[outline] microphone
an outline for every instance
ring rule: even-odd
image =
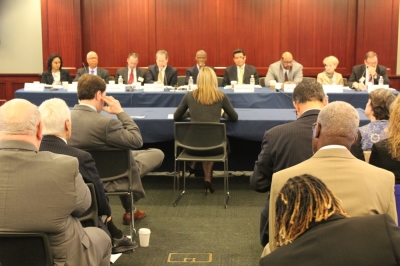
[[[281,93],[285,96],[292,100],[293,100],[292,97],[289,96],[279,89],[276,88],[276,90],[275,88],[276,92],[280,92]]]
[[[88,72],[84,63],[83,61],[82,64],[84,68],[86,75]]]

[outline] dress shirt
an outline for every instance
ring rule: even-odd
[[[91,69],[89,66],[88,69],[88,73],[91,74],[92,74],[92,70],[94,71],[93,74],[93,75],[97,75],[97,67],[93,69]]]

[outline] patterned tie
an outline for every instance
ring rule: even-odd
[[[289,81],[287,73],[287,71],[285,71],[285,82]]]
[[[94,70],[91,70],[91,74],[94,75]]]
[[[238,80],[238,84],[243,84],[243,67],[239,67],[239,73]]]
[[[132,84],[134,81],[134,76],[132,68],[130,74],[128,84]]]

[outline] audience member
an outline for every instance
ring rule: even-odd
[[[89,207],[91,203],[91,195],[78,170],[78,159],[68,156],[55,154],[48,152],[38,152],[42,137],[42,124],[40,114],[36,106],[23,99],[13,99],[0,107],[0,173],[1,187],[0,200],[3,204],[0,210],[0,231],[24,231],[43,232],[48,233],[54,265],[110,265],[111,241],[109,237],[103,230],[93,227],[84,228],[76,217],[84,213]]]
[[[305,174],[291,178],[285,183],[276,198],[275,243],[278,248],[272,253],[260,259],[260,266],[279,265],[389,265],[398,265],[400,260],[400,229],[388,214],[349,218],[342,206],[339,199],[331,192],[321,180],[310,175]]]
[[[266,86],[269,86],[271,80],[274,80],[279,83],[291,84],[292,83],[299,84],[303,79],[303,66],[294,60],[292,54],[289,52],[284,52],[282,55],[281,60],[274,63],[270,65],[268,71],[266,75],[265,82]]]
[[[127,67],[122,68],[118,69],[115,75],[115,80],[117,81],[119,77],[120,76],[121,76],[123,80],[123,84],[132,84],[137,85],[135,84],[139,83],[143,84],[145,80],[146,76],[146,70],[142,69],[138,67],[137,66],[139,62],[139,54],[135,53],[131,53],[128,55],[127,62]]]
[[[250,79],[252,75],[255,80],[255,85],[259,85],[259,76],[257,70],[254,66],[245,64],[246,59],[246,55],[243,49],[236,49],[233,53],[233,60],[235,65],[227,67],[225,71],[223,80],[222,85],[223,86],[231,85],[231,81],[237,81],[237,84],[250,84]]]
[[[106,84],[99,77],[92,75],[83,75],[78,83],[78,98],[81,103],[76,105],[71,112],[72,133],[70,138],[67,143],[74,147],[84,149],[106,149],[110,147],[125,149],[139,149],[143,144],[141,133],[137,125],[122,108],[119,101],[110,96],[106,96]],[[142,186],[141,177],[160,166],[165,155],[159,149],[147,149],[145,150],[136,150],[132,151],[132,176],[133,182],[134,200],[137,201],[146,196]],[[117,191],[120,189],[128,189],[128,181],[125,179],[104,183],[104,188],[110,192]],[[131,220],[131,200],[129,196],[120,196],[121,202],[126,212],[123,216],[123,220],[125,224],[129,224]],[[136,210],[134,215],[136,219],[143,219],[147,214],[143,211]],[[106,112],[118,116],[115,118],[100,114],[102,110]],[[103,106],[105,102],[108,106]]]
[[[365,57],[364,64],[357,65],[353,67],[352,72],[349,78],[348,82],[348,86],[358,91],[363,90],[367,90],[367,84],[370,83],[374,84],[378,84],[380,76],[382,77],[385,84],[389,84],[389,80],[387,74],[387,68],[384,66],[378,64],[378,58],[376,53],[370,50]]]
[[[68,81],[66,82],[71,83],[72,81],[71,77],[68,71],[69,70],[66,70],[62,69],[62,59],[61,55],[54,53],[49,56],[49,57],[47,61],[47,71],[43,72],[42,74],[42,78],[41,82],[47,84],[54,84],[58,85],[62,84],[63,81]]]
[[[188,85],[189,78],[192,77],[193,79],[193,83],[196,84],[197,84],[197,77],[202,67],[206,66],[207,56],[206,52],[203,50],[199,50],[196,54],[195,59],[197,63],[195,66],[186,69],[186,74],[185,85]]]
[[[96,52],[92,51],[90,51],[87,55],[87,59],[88,67],[80,68],[77,72],[74,81],[78,81],[81,76],[85,74],[89,74],[98,76],[102,79],[108,84],[109,80],[109,74],[108,70],[98,67],[98,56]]]
[[[159,50],[156,54],[156,64],[154,65],[150,65],[148,68],[146,79],[145,83],[157,83],[171,86],[175,86],[177,83],[177,69],[172,67],[168,65],[168,58],[169,60],[168,52],[164,50]]]
[[[43,138],[40,147],[40,151],[45,151],[72,156],[77,158],[79,162],[79,171],[86,183],[93,183],[95,190],[99,216],[106,216],[105,222],[107,227],[104,226],[103,220],[99,219],[99,226],[111,235],[113,244],[112,253],[122,253],[130,251],[137,246],[136,242],[131,242],[114,224],[111,217],[111,210],[103,186],[96,168],[96,165],[90,153],[67,145],[67,141],[71,135],[71,118],[70,111],[66,103],[60,99],[55,98],[45,101],[40,105],[39,110],[41,114],[43,125]]]
[[[336,72],[335,71],[339,63],[339,61],[336,57],[332,56],[331,56],[324,58],[323,62],[325,69],[326,70],[318,74],[317,78],[317,82],[323,85],[340,85],[344,86],[343,78],[341,74]]]
[[[396,98],[392,92],[386,89],[378,89],[373,91],[369,94],[369,98],[365,108],[365,115],[372,121],[366,125],[359,128],[362,137],[361,141],[363,150],[367,151],[371,150],[373,144],[379,141],[387,138],[387,127],[389,122],[390,112],[390,106],[395,99]]]

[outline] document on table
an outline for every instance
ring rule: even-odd
[[[173,117],[174,119],[173,114],[168,114],[168,119],[173,119]]]
[[[144,114],[143,116],[130,116],[130,118],[134,119],[134,118],[138,119],[142,119],[145,118]]]

